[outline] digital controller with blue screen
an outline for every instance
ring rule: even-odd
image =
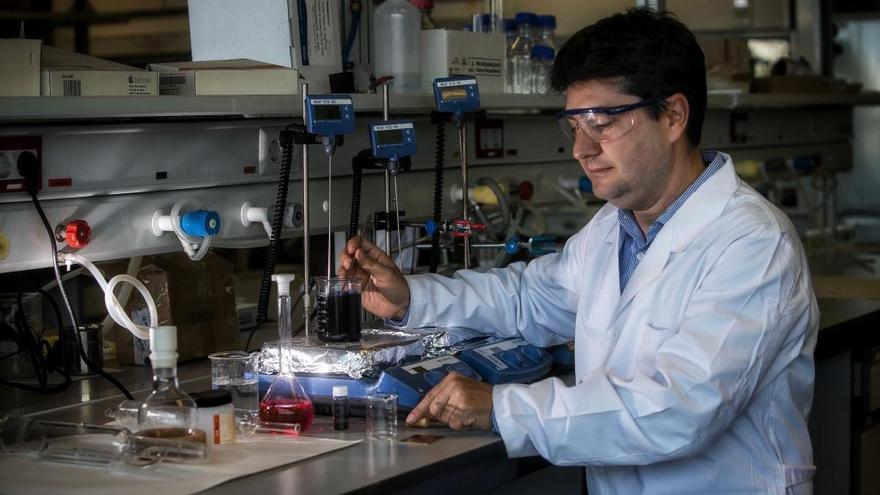
[[[370,124],[370,137],[373,156],[396,161],[403,157],[415,154],[416,148],[415,130],[413,122],[396,121],[394,122],[387,122]]]
[[[307,129],[310,133],[326,137],[348,134],[354,132],[354,114],[352,97],[348,95],[341,95],[331,94],[329,95],[310,95],[306,97],[306,119]]]
[[[437,111],[454,114],[459,117],[466,112],[474,112],[480,109],[480,97],[479,90],[476,78],[472,76],[453,76],[444,78],[438,78],[434,80],[433,87]]]

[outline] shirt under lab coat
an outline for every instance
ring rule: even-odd
[[[411,302],[407,326],[466,326],[501,336],[520,336],[540,347],[575,340],[576,385],[569,387],[556,377],[528,385],[514,384],[494,386],[493,405],[498,428],[510,456],[540,455],[556,465],[588,465],[587,478],[590,494],[811,493],[814,468],[806,419],[813,399],[814,361],[819,316],[804,252],[796,231],[786,216],[736,176],[731,158],[725,155],[725,165],[689,197],[651,244],[622,294],[619,287],[617,208],[608,204],[557,253],[483,273],[462,270],[452,278],[430,275],[410,276]]]

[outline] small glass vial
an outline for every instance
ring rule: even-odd
[[[193,393],[192,397],[197,405],[195,427],[206,432],[208,442],[215,445],[231,443],[235,442],[235,424],[234,420],[235,412],[231,393],[227,390],[217,389],[201,392]]]
[[[139,408],[138,415],[138,426],[140,430],[189,430],[193,428],[196,411],[196,405],[192,398],[179,388],[177,376],[177,326],[160,326],[150,329],[150,357],[153,369],[153,391]],[[163,432],[157,431],[157,435]]]
[[[349,426],[350,407],[348,393],[348,386],[344,385],[332,386],[332,412],[333,426],[335,430],[347,430]]]

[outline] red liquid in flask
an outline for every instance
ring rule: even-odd
[[[299,424],[301,431],[307,430],[313,421],[314,417],[314,409],[311,401],[283,399],[279,400],[270,400],[261,401],[259,415],[261,422],[275,423]]]

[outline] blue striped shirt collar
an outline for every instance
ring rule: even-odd
[[[642,247],[649,245],[664,226],[687,199],[695,191],[722,167],[724,163],[724,157],[716,151],[702,152],[702,158],[707,167],[700,175],[648,228],[647,237],[643,234],[633,212],[627,209],[618,209],[618,218],[620,226],[625,233],[635,241],[636,245]]]

